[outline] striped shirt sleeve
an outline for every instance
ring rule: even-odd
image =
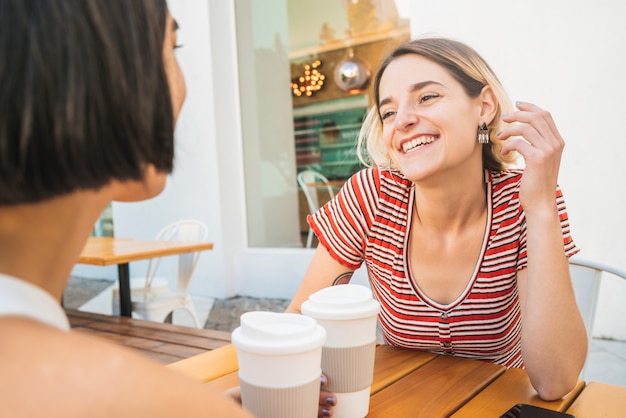
[[[358,269],[364,260],[368,236],[377,210],[380,182],[377,169],[363,169],[353,175],[344,185],[338,194],[314,214],[308,216],[307,221],[317,236],[319,241],[329,252],[332,257],[341,264],[352,269]]]

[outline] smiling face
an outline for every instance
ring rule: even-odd
[[[470,98],[460,83],[453,78],[448,71],[441,66],[419,55],[409,54],[397,58],[388,65],[380,79],[379,92],[380,100],[378,104],[383,130],[383,140],[388,152],[396,167],[402,171],[406,177],[413,181],[419,181],[438,174],[456,173],[474,166],[482,167],[481,147],[477,142],[477,131],[485,116],[485,101],[482,92],[477,98]]]

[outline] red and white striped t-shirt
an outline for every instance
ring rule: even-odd
[[[521,352],[521,318],[516,279],[517,270],[527,267],[525,215],[520,205],[518,196],[522,170],[512,170],[487,173],[488,229],[474,274],[462,294],[452,304],[442,305],[432,300],[419,289],[410,277],[406,250],[414,196],[412,183],[397,172],[381,168],[368,168],[353,175],[334,199],[329,202],[308,219],[320,242],[339,263],[355,270],[365,261],[373,293],[382,306],[379,318],[384,337],[389,344],[403,348],[423,350],[488,361],[510,367],[523,367]],[[561,190],[557,188],[556,197],[563,235],[565,254],[569,257],[578,251],[570,235],[569,223]],[[419,265],[412,265],[412,269],[419,270]]]

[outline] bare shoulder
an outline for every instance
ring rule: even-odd
[[[0,404],[8,416],[61,416],[65,417],[82,416],[179,416],[228,417],[249,416],[233,400],[201,383],[179,374],[132,351],[91,336],[74,333],[66,333],[27,319],[17,318],[0,318],[0,395]]]

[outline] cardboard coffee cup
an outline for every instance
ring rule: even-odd
[[[237,351],[242,402],[243,406],[257,417],[286,418],[312,418],[317,416],[319,402],[322,346],[326,338],[326,331],[311,318],[297,314],[254,311],[245,313],[241,317],[241,325],[232,332],[232,342]]]
[[[362,418],[367,415],[369,408],[370,387],[372,382],[376,341],[376,323],[380,305],[372,296],[371,290],[364,286],[352,284],[344,284],[323,289],[309,296],[308,300],[303,303],[301,309],[304,315],[314,318],[327,331],[327,338],[322,351],[322,371],[328,378],[328,386],[323,389],[333,393],[337,398],[337,404],[333,409],[333,418]]]

